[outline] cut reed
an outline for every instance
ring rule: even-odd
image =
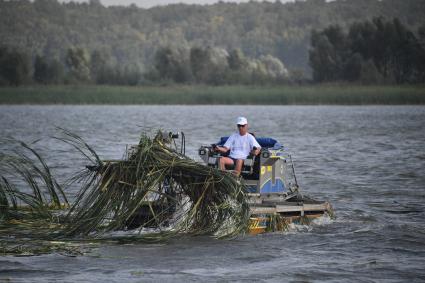
[[[11,239],[30,239],[34,244],[34,251],[44,250],[49,241],[60,239],[64,241],[104,239],[105,240],[126,237],[148,242],[165,240],[180,234],[198,235],[205,234],[221,237],[230,237],[235,236],[247,230],[249,219],[249,209],[246,199],[244,184],[231,174],[200,164],[177,151],[161,133],[151,138],[147,134],[143,134],[138,145],[133,147],[123,160],[115,161],[102,161],[93,149],[78,136],[63,129],[59,129],[61,134],[54,138],[68,144],[83,156],[88,162],[86,169],[80,170],[63,183],[68,185],[75,184],[82,184],[73,204],[69,204],[64,188],[54,177],[49,167],[42,157],[31,147],[25,143],[15,141],[12,152],[1,153],[0,178],[0,240],[9,242],[8,249],[3,248],[4,253],[21,253],[20,245],[10,244]],[[132,230],[117,237],[114,231]]]

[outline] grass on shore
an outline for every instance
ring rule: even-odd
[[[217,86],[191,85],[159,86],[139,86],[135,87],[119,86],[90,86],[80,85],[78,86],[40,86],[6,87],[0,88],[0,104],[190,104],[237,104],[270,105],[317,105],[324,104],[347,105],[382,104],[390,105],[399,104],[425,104],[425,85],[389,86],[326,85],[292,86]]]

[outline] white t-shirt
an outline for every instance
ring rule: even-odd
[[[253,148],[254,146],[258,149],[262,148],[261,147],[256,140],[252,135],[248,133],[243,136],[242,136],[238,133],[234,133],[228,138],[226,142],[223,146],[230,149],[230,154],[228,155],[232,158],[237,159],[246,159],[250,152]]]

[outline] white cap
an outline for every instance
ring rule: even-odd
[[[236,123],[238,125],[246,125],[248,123],[246,118],[244,117],[238,117]]]

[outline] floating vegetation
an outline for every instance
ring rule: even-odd
[[[191,235],[209,234],[218,237],[231,237],[246,231],[249,220],[249,209],[245,195],[245,186],[232,175],[198,163],[171,147],[169,139],[160,133],[152,138],[143,133],[138,145],[131,148],[122,160],[110,161],[102,161],[93,149],[78,136],[60,128],[61,135],[55,138],[73,147],[90,163],[84,169],[77,172],[66,181],[64,185],[60,185],[43,159],[30,145],[22,142],[7,140],[8,143],[14,142],[15,146],[7,153],[0,153],[0,254],[33,254],[56,251],[62,247],[65,253],[76,254],[75,245],[69,244],[75,241],[85,241],[114,240],[128,237],[140,241],[161,241],[183,233]],[[65,193],[67,187],[73,184],[80,184],[81,188],[71,204]]]

